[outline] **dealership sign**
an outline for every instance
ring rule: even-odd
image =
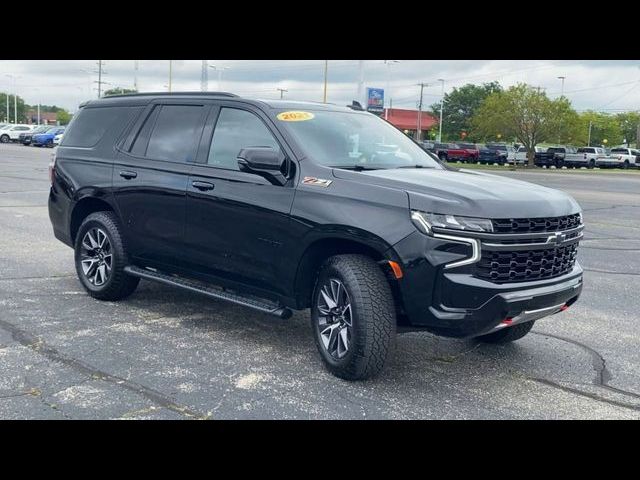
[[[384,89],[374,88],[366,88],[367,98],[367,111],[375,113],[384,113]]]

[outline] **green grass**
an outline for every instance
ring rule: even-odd
[[[513,166],[508,166],[477,164],[475,163],[471,164],[451,162],[447,162],[448,165],[455,168],[461,168],[473,170],[502,171],[519,171],[537,173],[548,173],[565,174],[570,173],[593,174],[611,173],[616,174],[633,174],[637,175],[640,174],[640,169],[630,169],[626,170],[614,168],[597,168],[593,169],[579,168],[572,169],[574,168],[559,169],[551,168],[527,167],[520,165],[514,168]]]

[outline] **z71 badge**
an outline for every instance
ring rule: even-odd
[[[321,179],[314,177],[304,177],[303,182],[301,183],[308,185],[323,187],[328,187],[332,182],[331,180]]]

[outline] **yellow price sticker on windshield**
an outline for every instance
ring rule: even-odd
[[[286,111],[288,112],[283,112],[277,115],[277,118],[282,121],[287,121],[291,122],[304,121],[309,120],[314,118],[314,115],[312,113],[303,111]]]

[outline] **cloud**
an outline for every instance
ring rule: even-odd
[[[366,60],[364,64],[365,86],[385,88],[395,107],[415,108],[418,100],[420,81],[430,84],[424,91],[424,104],[429,105],[438,101],[441,95],[440,77],[445,80],[445,92],[465,84],[498,81],[504,86],[525,82],[545,89],[551,97],[560,96],[560,76],[565,76],[565,93],[576,109],[640,110],[640,63],[636,61],[577,61],[573,60],[533,61],[477,60],[426,61],[406,60],[388,64],[381,60]],[[324,60],[257,60],[225,61],[209,60],[210,64],[227,68],[222,71],[222,85],[218,87],[218,70],[208,69],[209,91],[219,88],[242,95],[259,98],[279,98],[278,88],[287,88],[286,99],[322,101]],[[60,60],[26,61],[0,61],[0,91],[14,91],[13,81],[7,74],[16,76],[14,89],[29,103],[55,104],[74,111],[80,102],[96,97],[97,65],[95,60]],[[328,78],[328,101],[340,104],[350,103],[357,95],[359,72],[359,60],[329,61]],[[169,60],[140,60],[137,80],[140,91],[166,91],[169,74]],[[200,91],[201,60],[175,60],[173,64],[173,91]],[[104,88],[121,87],[132,88],[134,80],[134,60],[106,60],[104,70]]]

